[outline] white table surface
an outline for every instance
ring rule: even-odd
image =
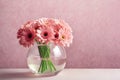
[[[0,69],[0,80],[120,80],[120,69],[65,69],[57,75],[52,77],[45,77],[47,78],[43,77],[45,78],[38,77],[30,73],[31,72],[27,69]]]

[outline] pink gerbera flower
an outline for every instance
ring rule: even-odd
[[[51,41],[53,37],[53,31],[51,29],[47,28],[48,29],[41,29],[37,30],[37,37],[39,37],[42,43],[47,43]]]
[[[67,29],[63,30],[61,28],[60,33],[60,40],[59,44],[63,44],[61,45],[66,46],[67,44],[68,48],[71,42],[72,44],[72,40],[73,38],[72,33],[68,30]]]
[[[27,28],[32,27],[34,21],[30,20],[32,21],[27,21],[23,26],[22,24],[21,28]]]
[[[46,19],[45,24],[46,26],[53,27],[55,25],[56,25],[55,19],[49,18],[51,19]]]
[[[34,44],[35,33],[34,29],[30,28],[26,27],[28,28],[20,28],[17,33],[17,37],[19,40],[20,44],[24,46],[25,47],[29,47],[29,46]]]
[[[69,23],[64,22],[66,21],[60,20],[59,19],[59,24],[60,24],[62,29],[68,29],[66,30],[72,33],[72,29],[71,28],[68,24]]]
[[[62,20],[58,20],[56,24],[53,28],[54,28],[54,32],[55,32],[53,41],[57,44],[65,46],[67,45],[67,46],[71,45],[69,44],[72,43],[73,36],[72,35],[72,31],[69,25]]]

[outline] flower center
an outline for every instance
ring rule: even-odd
[[[65,39],[65,37],[66,36],[62,35],[62,39]]]
[[[28,35],[29,40],[30,39],[32,38],[32,34],[30,32]]]
[[[35,30],[39,29],[40,26],[35,26],[35,28],[34,26]]]
[[[44,36],[48,36],[48,33],[46,32],[45,31]]]
[[[58,38],[59,36],[60,35],[56,33],[54,36],[56,37],[54,38]]]

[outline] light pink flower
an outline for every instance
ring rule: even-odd
[[[71,32],[68,30],[67,29],[63,30],[61,28],[60,33],[60,44],[62,44],[64,46],[68,46],[69,48],[69,46],[72,42],[73,37]]]
[[[45,24],[46,26],[53,27],[55,25],[56,25],[55,19],[49,18],[47,20],[46,18]]]
[[[72,29],[71,28],[68,24],[69,23],[64,22],[66,21],[60,20],[59,19],[59,23],[62,27],[60,28],[65,29],[66,29],[70,32],[72,33]]]
[[[34,29],[26,27],[27,28],[20,28],[17,33],[17,38],[19,39],[19,43],[25,47],[29,47],[29,46],[34,44],[35,33]]]
[[[38,40],[42,42],[40,43],[47,43],[51,41],[53,37],[53,31],[49,28],[45,28],[47,29],[41,29],[37,30],[37,37],[40,39]]]

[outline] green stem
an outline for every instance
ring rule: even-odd
[[[41,45],[43,46],[38,46],[39,53],[41,60],[42,58],[40,66],[38,70],[39,73],[43,73],[47,71],[54,72],[52,71],[56,71],[56,69],[54,65],[50,59],[50,47],[47,45]]]

